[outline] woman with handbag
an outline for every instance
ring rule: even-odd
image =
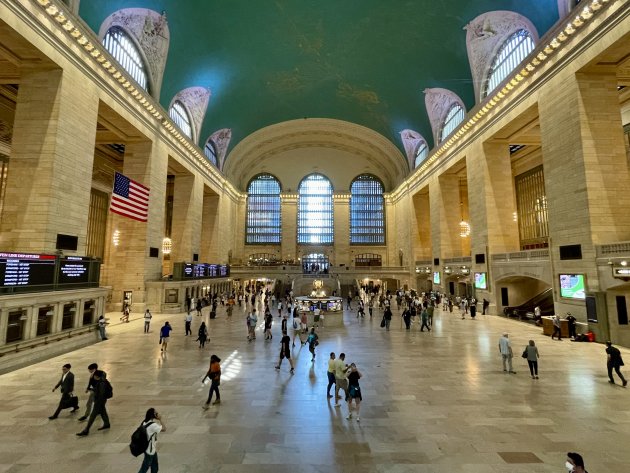
[[[538,374],[538,363],[539,353],[534,341],[529,339],[529,343],[526,347],[522,355],[523,358],[526,358],[529,366],[531,377],[533,379],[539,379]]]
[[[352,419],[352,401],[355,400],[356,419],[358,423],[360,420],[360,404],[362,400],[361,390],[360,389],[359,380],[362,376],[358,370],[355,363],[350,364],[350,371],[347,377],[348,381],[348,399],[347,397],[349,415],[345,418],[349,420]]]
[[[221,402],[219,389],[220,383],[221,370],[220,363],[220,359],[217,355],[213,354],[210,360],[210,366],[208,371],[202,380],[202,383],[205,382],[206,378],[210,379],[211,383],[209,394],[208,398],[204,406],[204,409],[208,409],[211,403],[212,399],[213,393],[216,393],[216,400],[211,404],[215,405]]]

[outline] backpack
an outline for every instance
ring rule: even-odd
[[[149,440],[146,428],[154,422],[150,422],[145,426],[143,421],[138,428],[133,432],[129,446],[132,455],[136,457],[144,453],[147,449],[149,445]]]
[[[104,394],[106,399],[111,399],[113,396],[113,388],[110,382],[106,379],[102,381],[104,384]]]

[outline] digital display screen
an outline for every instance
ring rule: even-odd
[[[206,265],[204,264],[194,264],[193,267],[193,278],[203,278],[207,276]]]
[[[441,282],[440,272],[433,272],[433,283],[438,285],[442,283]]]
[[[213,264],[209,264],[211,265],[208,265],[208,276],[211,277],[217,277],[218,275],[218,266]]]
[[[219,276],[221,277],[225,277],[229,275],[229,267],[226,265],[221,265],[219,268]]]
[[[58,284],[74,284],[89,283],[89,276],[90,260],[87,258],[69,256],[60,260],[58,276]]]
[[[560,280],[560,294],[562,298],[579,299],[583,300],[586,298],[585,291],[585,276],[582,274],[560,274],[559,278]]]
[[[487,273],[483,272],[475,272],[474,274],[475,286],[476,289],[484,289],[484,290],[488,288],[487,281]]]
[[[193,276],[193,265],[191,264],[185,264],[183,268],[183,277],[186,278],[192,278]]]
[[[0,282],[4,287],[11,287],[49,285],[53,285],[55,277],[56,255],[45,255],[14,253],[0,253]]]

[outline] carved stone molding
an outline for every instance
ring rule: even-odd
[[[527,30],[536,44],[538,41],[538,34],[534,25],[525,17],[517,13],[509,11],[493,11],[482,14],[463,27],[467,32],[466,43],[477,104],[482,101],[482,93],[493,61],[502,45],[515,33],[520,30]]]
[[[189,87],[176,94],[171,101],[169,108],[172,106],[175,101],[180,101],[186,108],[190,116],[192,128],[192,140],[197,144],[199,140],[199,135],[206,112],[211,94],[210,90],[202,87]]]
[[[213,142],[217,155],[218,167],[222,170],[224,165],[228,147],[231,141],[232,135],[232,130],[229,128],[226,128],[216,131],[211,135],[209,139]]]
[[[559,14],[561,19],[566,17],[575,6],[576,4],[576,0],[558,0],[558,8]]]
[[[410,169],[413,170],[415,166],[415,161],[417,150],[421,143],[426,143],[426,141],[421,134],[413,130],[406,129],[400,132],[401,138],[407,157]]]
[[[434,141],[436,145],[440,142],[439,137],[440,132],[445,119],[452,106],[456,104],[460,105],[465,112],[466,108],[464,104],[458,95],[449,90],[441,88],[432,88],[430,89],[425,89],[425,105],[432,129]]]
[[[114,26],[120,27],[136,41],[147,69],[151,95],[159,101],[162,81],[169,49],[170,34],[165,13],[161,14],[152,10],[139,8],[130,8],[116,11],[103,22],[99,31],[99,39],[102,41],[107,31]]]

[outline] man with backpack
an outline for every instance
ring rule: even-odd
[[[146,413],[144,420],[132,435],[130,446],[131,453],[135,456],[139,456],[140,454],[144,454],[143,462],[138,473],[145,473],[151,470],[151,473],[158,473],[158,458],[156,446],[157,440],[157,434],[162,431],[166,431],[166,427],[158,412],[153,408],[149,408]]]
[[[78,436],[87,436],[92,425],[97,416],[100,415],[103,421],[103,425],[97,430],[105,430],[110,428],[110,423],[106,407],[107,400],[113,397],[113,389],[104,372],[100,370],[96,370],[93,375],[94,383],[94,405],[87,424],[84,430],[76,434]]]

